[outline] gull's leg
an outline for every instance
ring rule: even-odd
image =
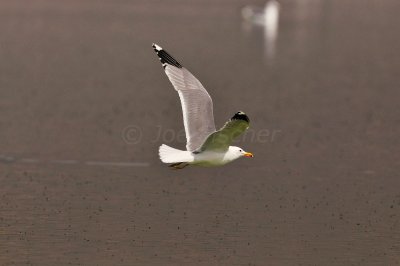
[[[188,163],[184,162],[180,162],[178,163],[170,164],[169,167],[171,167],[171,168],[176,170],[185,168],[185,167],[189,165]]]

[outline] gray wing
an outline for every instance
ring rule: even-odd
[[[248,117],[245,113],[241,112],[237,112],[221,129],[211,134],[206,140],[199,150],[199,152],[206,151],[224,152],[227,151],[230,145],[234,139],[240,135],[249,128],[250,121]]]
[[[186,147],[188,151],[195,151],[202,145],[207,137],[216,130],[215,127],[213,113],[213,105],[211,97],[199,81],[185,68],[157,44],[153,44],[153,47],[159,58],[169,79],[178,93],[181,101],[182,110],[187,143]]]

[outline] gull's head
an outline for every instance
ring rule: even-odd
[[[229,153],[236,159],[242,157],[254,157],[252,153],[244,151],[242,148],[234,146],[230,146],[229,149]]]

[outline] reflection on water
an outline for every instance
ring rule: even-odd
[[[330,1],[296,0],[282,4],[275,0],[266,1],[266,5],[262,8],[258,6],[250,5],[243,7],[241,11],[243,20],[242,24],[242,28],[245,33],[257,32],[262,36],[265,61],[267,65],[273,65],[278,53],[277,50],[280,43],[285,47],[290,47],[295,55],[299,57],[307,56],[311,50],[314,50],[316,46],[320,46],[324,45],[330,32],[330,18],[332,10]],[[283,22],[286,30],[283,34],[282,38],[278,39],[279,29]]]
[[[264,37],[264,53],[267,63],[271,62],[275,55],[276,45],[278,32],[280,4],[274,0],[270,0],[265,4],[264,9],[252,6],[247,6],[242,9],[242,15],[245,21],[243,27],[246,30],[251,30],[251,27],[254,25],[263,27]]]
[[[278,33],[279,15],[279,4],[278,2],[273,0],[274,1],[268,1],[266,5],[265,4],[264,15],[265,22],[264,29],[265,54],[268,59],[272,59],[275,54],[275,49],[277,38]]]

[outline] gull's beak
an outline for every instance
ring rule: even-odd
[[[248,152],[245,152],[244,155],[244,157],[254,157],[252,153]]]

